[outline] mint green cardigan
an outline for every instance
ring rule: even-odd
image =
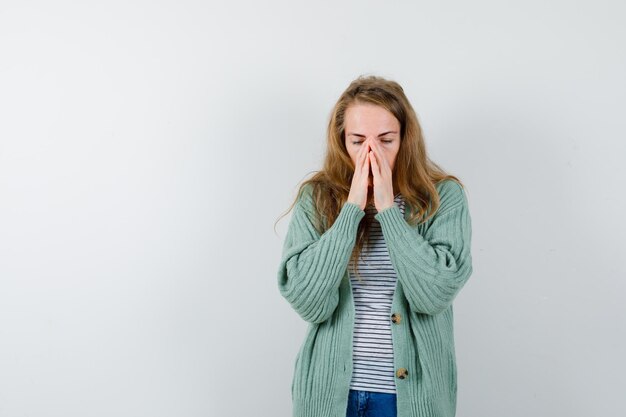
[[[456,410],[457,378],[453,326],[453,301],[472,273],[471,242],[471,223],[467,199],[463,188],[454,181],[447,179],[436,184],[441,204],[435,215],[426,222],[411,227],[406,221],[410,210],[407,202],[404,216],[396,204],[376,213],[397,277],[390,315],[396,374],[397,417],[454,417]],[[295,361],[291,392],[294,417],[345,417],[352,374],[352,342],[355,311],[349,274],[347,269],[358,226],[365,213],[358,205],[346,201],[332,226],[321,235],[314,229],[311,187],[307,185],[294,207],[285,239],[277,276],[279,291],[299,316],[310,324]]]

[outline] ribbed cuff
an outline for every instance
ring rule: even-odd
[[[385,231],[391,232],[394,236],[396,235],[400,235],[403,233],[410,227],[406,221],[398,205],[395,202],[393,205],[382,210],[377,213],[374,217],[381,224],[381,228]]]
[[[332,227],[339,229],[340,233],[350,236],[356,236],[356,232],[361,219],[367,214],[357,204],[350,202],[345,202],[341,210]]]

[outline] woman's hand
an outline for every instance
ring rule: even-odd
[[[368,152],[368,159],[371,163],[373,175],[374,203],[377,211],[379,212],[395,204],[394,199],[392,175],[392,171],[387,160],[382,153],[377,142],[373,141],[371,143],[371,151]]]
[[[368,180],[370,169],[370,161],[368,155],[369,147],[369,143],[366,139],[363,144],[357,155],[354,174],[353,174],[351,186],[347,201],[358,205],[363,211],[367,203],[368,195]]]

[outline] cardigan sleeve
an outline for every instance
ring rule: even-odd
[[[296,203],[288,228],[284,243],[278,271],[278,287],[281,294],[304,321],[312,323],[322,323],[331,316],[339,302],[339,287],[346,272],[350,256],[354,246],[359,223],[365,213],[357,204],[345,202],[332,226],[320,235],[312,224],[312,200],[309,192],[305,191]]]
[[[451,304],[472,273],[471,242],[471,220],[466,197],[462,188],[456,182],[448,180],[446,185],[441,187],[439,209],[429,221],[422,236],[417,227],[413,227],[407,223],[398,206],[395,204],[377,213],[375,217],[380,223],[392,263],[405,293],[410,309],[416,312],[433,315],[445,311]]]

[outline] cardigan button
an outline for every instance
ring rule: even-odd
[[[408,370],[405,368],[398,368],[396,372],[396,376],[401,379],[405,379],[408,375]]]
[[[391,315],[391,319],[393,323],[398,324],[400,323],[401,319],[401,315],[397,313],[395,313]]]

